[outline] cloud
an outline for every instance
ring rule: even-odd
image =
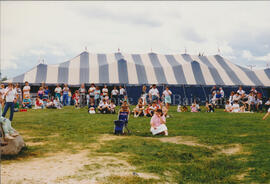
[[[250,63],[256,63],[262,67],[269,61],[270,33],[270,2],[178,2],[174,1],[164,2],[143,1],[135,2],[114,2],[62,1],[58,2],[48,1],[41,2],[25,1],[21,2],[1,1],[1,55],[3,74],[9,77],[25,72],[35,66],[40,58],[44,58],[48,64],[55,64],[69,60],[83,51],[86,45],[90,52],[108,53],[116,52],[118,48],[127,53],[147,53],[152,48],[154,52],[166,54],[171,53],[183,53],[186,47],[189,54],[197,54],[203,51],[205,55],[216,54],[219,47],[223,56],[229,58],[235,63],[242,65]]]

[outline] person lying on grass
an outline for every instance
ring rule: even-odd
[[[267,112],[263,118],[263,120],[267,120],[266,119],[270,114],[270,107]]]
[[[11,121],[8,119],[2,116],[2,104],[3,102],[2,95],[0,92],[0,125],[1,123],[3,128],[4,134],[4,138],[7,139],[11,140],[15,137],[19,135],[16,131],[11,125]]]
[[[150,131],[151,131],[153,135],[164,134],[167,136],[168,136],[168,132],[167,128],[165,124],[166,124],[166,119],[164,115],[163,114],[161,109],[157,109],[157,110],[151,119],[150,124],[151,126]]]

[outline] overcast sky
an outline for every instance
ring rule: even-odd
[[[30,1],[18,2],[9,1],[5,2],[1,1],[1,60],[2,76],[12,77],[25,72],[37,65],[40,59],[45,59],[46,64],[54,64],[66,61],[81,53],[87,45],[88,52],[101,53],[111,53],[116,52],[118,48],[124,53],[146,53],[151,51],[164,54],[174,53],[184,53],[185,47],[190,55],[204,52],[205,55],[216,54],[219,46],[222,55],[233,62],[243,66],[251,64],[263,69],[270,60],[270,1],[252,2],[214,2],[210,1],[200,2],[156,2],[152,1],[124,2],[111,1],[107,2],[91,2],[87,1],[77,2],[46,2],[42,1],[34,2]]]

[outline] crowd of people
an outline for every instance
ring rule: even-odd
[[[146,86],[142,86],[142,91],[137,104],[131,112],[126,89],[121,86],[114,86],[111,92],[105,84],[102,88],[92,83],[88,90],[83,83],[82,85],[72,93],[72,91],[66,83],[62,88],[59,84],[52,91],[43,83],[36,94],[34,94],[35,98],[31,98],[31,88],[28,82],[26,82],[22,89],[18,84],[14,85],[10,82],[6,88],[3,84],[0,86],[1,112],[3,106],[4,108],[0,121],[1,123],[5,124],[5,128],[6,137],[12,139],[12,137],[17,136],[16,131],[12,128],[11,124],[14,112],[18,111],[20,106],[23,109],[33,108],[36,109],[60,109],[68,105],[73,105],[77,108],[82,108],[87,106],[87,112],[91,114],[99,113],[102,114],[116,114],[116,106],[120,106],[118,113],[128,113],[128,115],[132,114],[134,118],[141,117],[151,117],[150,123],[151,127],[150,131],[154,135],[162,133],[168,136],[168,131],[166,125],[166,118],[170,117],[168,113],[172,102],[172,93],[168,86],[165,89],[160,95],[156,85],[152,85],[148,91]],[[225,94],[223,89],[215,86],[211,89],[211,96],[210,100],[205,102],[205,112],[214,112],[216,108],[224,108],[225,112],[243,113],[246,112],[262,112],[264,107],[266,108],[267,112],[263,119],[266,119],[270,113],[270,97],[263,105],[262,96],[253,86],[249,92],[245,92],[241,86],[237,91],[232,91],[228,99],[225,98]],[[201,107],[195,98],[190,107],[190,112],[201,112]],[[177,112],[185,112],[189,111],[188,107],[184,105],[178,105]],[[10,108],[10,115],[9,119],[4,118]]]

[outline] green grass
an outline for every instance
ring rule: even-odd
[[[192,146],[162,142],[157,139],[155,140],[149,131],[150,127],[150,118],[135,118],[131,117],[129,121],[129,127],[132,131],[132,134],[124,139],[117,139],[105,142],[97,151],[98,154],[117,154],[121,153],[127,155],[127,160],[131,165],[136,166],[137,172],[143,172],[154,173],[160,177],[160,181],[153,179],[144,179],[137,177],[127,177],[113,176],[106,178],[113,183],[155,183],[159,182],[194,183],[270,183],[270,121],[261,121],[263,114],[258,113],[250,114],[233,114],[220,111],[213,113],[176,113],[176,107],[172,107],[169,114],[173,117],[167,119],[167,125],[169,132],[169,137],[180,136],[191,136],[201,144],[206,145],[208,147]],[[20,112],[15,114],[13,125],[23,136],[26,143],[43,142],[39,145],[27,146],[18,156],[8,157],[2,157],[2,163],[21,161],[19,160],[45,156],[47,153],[52,153],[65,151],[70,152],[75,152],[86,149],[91,149],[90,145],[97,141],[98,136],[104,134],[112,134],[113,130],[113,120],[117,119],[117,115],[91,115],[87,114],[86,109],[75,109],[71,106],[61,110],[31,110],[27,112]],[[222,148],[231,146],[237,144],[241,145],[243,149],[239,153],[230,155],[222,154],[218,154]],[[237,176],[246,173],[245,177],[239,180]]]

